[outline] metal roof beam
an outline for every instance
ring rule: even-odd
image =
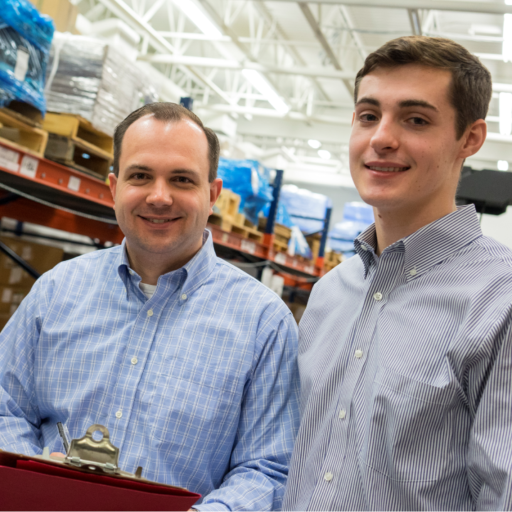
[[[420,9],[446,11],[461,12],[468,12],[494,14],[499,14],[512,13],[512,5],[507,5],[503,3],[494,2],[451,0],[279,0],[285,2],[302,4],[342,4],[346,6],[383,8],[408,9]],[[264,0],[255,0],[258,1],[266,1]]]
[[[147,37],[153,47],[159,51],[166,53],[175,53],[175,48],[153,28],[146,22],[122,0],[99,0],[106,8],[133,28],[144,37]],[[193,68],[188,68],[188,70],[196,78],[205,85],[209,87],[225,101],[229,104],[229,97],[214,83]]]
[[[258,2],[254,4],[260,16],[264,18],[267,23],[271,25],[275,22],[275,29],[280,38],[279,42],[286,44],[286,43],[290,44],[284,31],[279,23],[272,16],[265,4]],[[298,51],[292,46],[286,49],[288,50],[296,61],[302,66],[306,66],[306,62]],[[328,95],[317,80],[313,78],[311,81],[313,85],[322,96],[322,97],[326,99],[330,99]]]
[[[356,74],[354,71],[341,71],[318,67],[314,68],[298,67],[283,67],[259,64],[259,63],[246,61],[242,63],[232,60],[182,55],[162,54],[148,54],[144,55],[139,55],[138,60],[154,63],[162,63],[169,64],[234,70],[253,69],[263,73],[270,73],[312,77],[317,78],[338,79],[354,81]]]
[[[322,31],[311,10],[306,3],[299,3],[299,6],[319,42],[337,71],[344,71],[339,61]],[[350,95],[353,96],[354,92],[353,82],[348,79],[342,79]]]

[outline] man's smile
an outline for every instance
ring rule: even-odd
[[[405,166],[402,164],[394,162],[369,162],[364,164],[365,168],[372,171],[383,172],[394,172],[392,173],[400,172],[404,172],[410,169],[410,166]]]

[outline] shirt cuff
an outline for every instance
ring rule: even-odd
[[[190,508],[200,511],[213,511],[211,512],[220,511],[228,511],[232,510],[227,506],[224,504],[220,502],[211,502],[209,503],[203,503],[195,505],[194,505]]]

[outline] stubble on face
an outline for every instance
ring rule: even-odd
[[[204,132],[195,124],[186,120],[169,123],[156,120],[151,116],[145,116],[131,125],[125,133],[121,153],[119,178],[114,180],[112,189],[115,200],[116,217],[125,236],[129,257],[139,266],[158,264],[168,269],[178,268],[187,262],[202,246],[203,233],[211,207],[211,190],[213,185],[208,182],[209,163],[208,158],[208,144]]]

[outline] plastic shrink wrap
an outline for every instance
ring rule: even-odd
[[[273,199],[272,193],[272,189],[269,183],[269,171],[256,160],[235,160],[220,157],[218,172],[218,177],[223,179],[223,187],[232,191],[241,196],[240,210],[252,223],[257,224],[259,212],[263,210]]]
[[[293,224],[298,226],[302,232],[306,235],[323,230],[325,214],[327,208],[332,206],[332,201],[325,195],[314,193],[308,190],[299,188],[294,185],[284,185],[281,190],[280,202],[286,209],[290,217]],[[301,217],[309,217],[307,220]]]
[[[332,250],[344,253],[347,257],[354,254],[354,239],[371,224],[374,222],[373,208],[365,203],[357,202],[350,202],[345,204],[343,218],[342,222],[335,225],[329,233],[329,245]]]
[[[158,101],[156,89],[145,81],[143,74],[136,63],[126,58],[115,48],[99,40],[84,36],[56,33],[50,54],[50,60],[47,70],[47,83],[46,87],[47,107],[49,111],[70,113],[79,115],[90,121],[94,127],[112,136],[115,128],[129,113],[145,104]]]
[[[292,228],[294,224],[286,208],[281,201],[278,204],[278,209],[277,209],[275,222],[283,225],[287,227]],[[270,210],[270,203],[267,204],[262,211],[264,217],[268,217]]]
[[[52,20],[47,16],[41,15],[28,0],[2,0],[0,7],[0,106],[7,106],[14,100],[28,103],[44,114],[46,110],[46,104],[44,94],[44,83],[46,70],[54,29]]]

